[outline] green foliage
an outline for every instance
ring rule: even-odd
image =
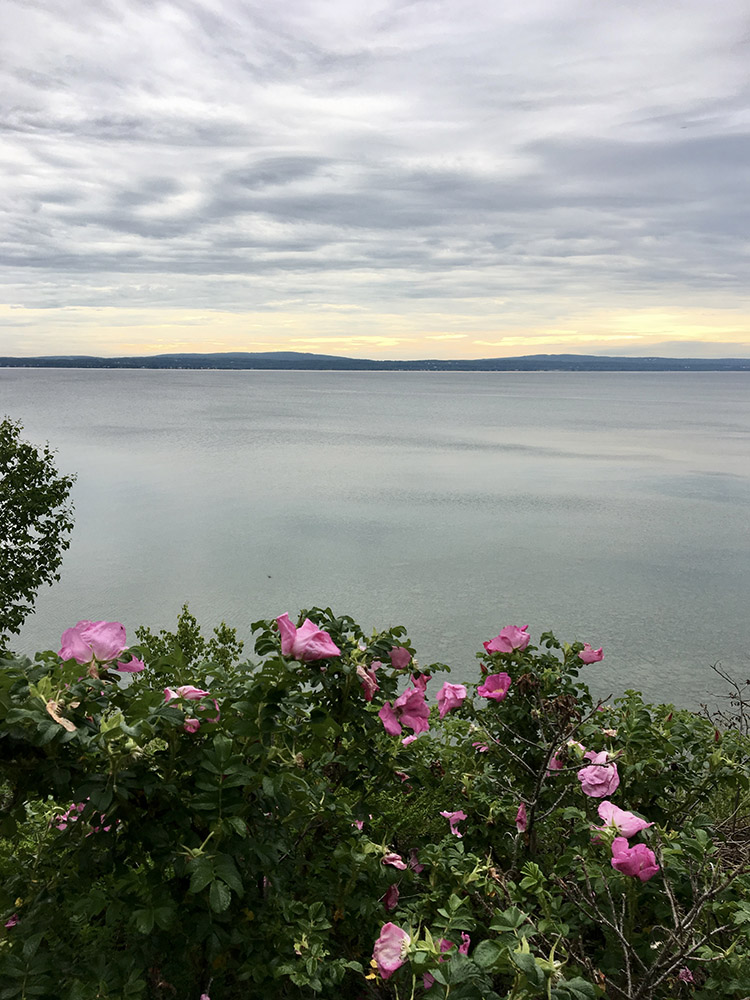
[[[54,454],[46,444],[42,451],[21,439],[21,424],[6,417],[0,423],[0,651],[7,644],[10,634],[18,634],[23,621],[31,613],[36,595],[41,586],[59,579],[59,569],[64,551],[69,547],[68,537],[73,525],[69,494],[76,477],[59,475],[54,462]]]
[[[397,697],[410,673],[435,674],[443,665],[391,667],[393,647],[410,647],[401,626],[367,636],[353,620],[320,608],[301,613],[329,633],[342,655],[305,663],[282,655],[275,622],[255,622],[257,663],[239,662],[241,649],[232,630],[222,625],[208,641],[185,606],[174,633],[137,631],[146,669],[127,678],[101,665],[98,678],[48,652],[30,659],[7,656],[0,670],[0,913],[8,926],[0,939],[0,998],[190,1000],[341,998],[347,1000],[425,996],[431,1000],[596,1000],[672,1000],[750,995],[750,872],[742,846],[750,804],[750,744],[739,731],[717,732],[710,720],[665,706],[648,706],[633,691],[610,706],[596,706],[579,677],[581,645],[565,645],[546,634],[540,647],[483,656],[482,675],[507,671],[513,682],[502,702],[479,697],[471,684],[466,700],[442,719],[433,708],[429,730],[407,745],[386,731],[377,712]],[[571,740],[610,754],[622,780],[612,800],[655,824],[632,839],[654,850],[661,871],[644,883],[611,867],[611,832],[592,837],[600,800],[584,796],[577,773],[587,762]],[[388,921],[410,935],[403,962],[388,979],[371,965],[374,944]],[[191,685],[209,694],[165,700],[164,688]],[[377,689],[368,703],[362,676],[377,663]],[[466,813],[456,837],[441,811]],[[523,801],[528,824],[520,833],[515,818]],[[677,978],[688,969],[692,985]]]

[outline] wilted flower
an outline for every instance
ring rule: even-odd
[[[490,653],[495,652],[509,653],[516,649],[525,650],[529,643],[530,637],[527,633],[528,625],[520,628],[516,626],[507,626],[501,630],[497,637],[483,643],[485,650]]]
[[[654,853],[644,844],[637,844],[630,848],[626,837],[616,837],[611,845],[612,855],[611,864],[614,868],[627,875],[634,876],[645,882],[655,875],[659,870]]]
[[[460,707],[467,696],[467,690],[465,686],[461,684],[452,684],[446,681],[437,695],[437,700],[439,707],[439,717],[442,719],[452,709]]]
[[[452,812],[446,811],[441,811],[440,815],[449,820],[450,828],[450,832],[459,838],[460,838],[464,835],[457,829],[457,824],[467,818],[467,815],[461,810]]]
[[[602,801],[598,807],[598,813],[605,825],[596,829],[603,831],[610,830],[616,830],[619,835],[626,838],[630,838],[640,831],[653,825],[630,812],[619,808],[610,801]]]
[[[379,974],[384,980],[389,978],[393,973],[405,963],[408,949],[411,942],[410,936],[395,924],[388,922],[381,929],[379,937],[374,946],[373,957],[377,965]]]
[[[527,810],[525,803],[521,802],[518,809],[515,822],[518,832],[522,833],[526,831],[528,824]]]
[[[424,869],[424,865],[420,864],[418,858],[418,849],[412,848],[409,853],[409,862],[408,866],[417,874],[421,873]]]
[[[365,700],[371,702],[374,694],[379,688],[376,677],[375,672],[380,665],[379,661],[374,661],[370,668],[366,668],[363,664],[358,664],[356,670],[363,689]]]
[[[14,913],[5,923],[5,928],[9,929],[15,927],[19,922],[19,918],[17,913]]]
[[[691,984],[694,983],[694,978],[690,970],[686,967],[682,967],[679,971],[677,977],[679,981]]]
[[[281,651],[284,656],[289,656],[301,662],[309,662],[340,655],[341,651],[335,644],[328,633],[322,630],[309,619],[305,619],[303,625],[298,628],[290,621],[288,613],[284,613],[276,619],[281,639]]]
[[[477,695],[489,699],[499,701],[503,700],[507,694],[512,682],[511,677],[505,672],[501,672],[486,677],[482,684],[477,687]]]
[[[579,658],[581,659],[583,663],[588,664],[600,661],[603,659],[603,648],[600,647],[598,650],[594,650],[589,643],[584,643],[584,649],[578,653]]]
[[[615,763],[607,763],[609,755],[605,750],[597,754],[589,750],[584,756],[592,761],[592,764],[579,770],[577,774],[582,786],[582,791],[589,797],[603,798],[612,794],[619,785],[619,774]]]
[[[393,911],[397,906],[400,893],[397,884],[392,884],[385,893],[384,900],[385,909],[389,912]]]
[[[383,857],[381,861],[382,865],[390,865],[400,870],[404,870],[408,867],[403,861],[400,855],[394,852],[388,852]]]

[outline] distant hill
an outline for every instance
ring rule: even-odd
[[[0,367],[49,368],[159,369],[272,370],[430,371],[457,372],[514,371],[750,371],[750,358],[732,358],[710,359],[651,357],[621,357],[567,354],[555,355],[540,354],[516,357],[461,360],[375,360],[296,352],[229,352],[225,353],[182,353],[155,355],[143,357],[102,357],[86,356],[0,357]]]

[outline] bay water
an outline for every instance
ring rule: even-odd
[[[398,623],[407,626],[423,665],[436,660],[451,664],[453,682],[477,679],[476,651],[506,624],[526,625],[535,640],[543,630],[604,647],[605,658],[582,673],[600,697],[637,687],[649,698],[695,708],[723,691],[708,665],[718,661],[738,678],[750,677],[750,373],[481,373],[0,369],[0,412],[24,422],[24,438],[56,448],[58,469],[79,475],[73,493],[76,524],[59,583],[43,591],[15,646],[18,650],[57,649],[62,630],[82,619],[122,620],[132,640],[136,626],[173,627],[183,602],[209,628],[225,619],[248,641],[250,621],[317,605],[353,615],[367,630]]]

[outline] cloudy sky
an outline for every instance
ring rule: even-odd
[[[0,13],[0,354],[142,354],[172,351],[293,350],[381,358],[486,357],[558,352],[750,357],[750,0],[284,0],[279,4],[249,0],[4,0]]]

